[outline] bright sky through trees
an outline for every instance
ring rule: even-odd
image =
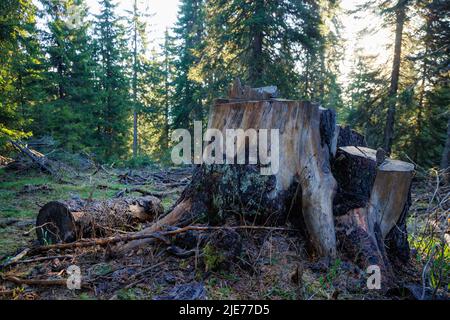
[[[345,59],[342,63],[341,73],[341,81],[346,82],[350,69],[354,62],[353,58],[355,50],[362,49],[361,53],[373,55],[378,55],[377,61],[381,64],[386,63],[390,53],[390,48],[386,48],[392,43],[392,32],[382,29],[375,33],[370,33],[358,39],[358,33],[365,28],[370,28],[379,27],[381,23],[381,18],[367,12],[359,18],[354,15],[347,14],[346,11],[354,10],[358,5],[363,3],[363,0],[342,0],[341,5],[342,10],[340,18],[344,27],[342,35],[346,41],[346,50]],[[152,15],[149,19],[149,39],[152,47],[157,46],[163,42],[165,29],[171,29],[176,22],[179,4],[179,0],[140,0],[140,5],[141,10],[145,10]],[[128,0],[117,0],[119,11],[123,13],[126,10],[132,10],[133,2]],[[97,0],[87,0],[87,4],[91,9],[91,13],[98,13],[98,7]]]

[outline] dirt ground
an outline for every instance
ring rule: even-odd
[[[315,260],[306,253],[304,241],[297,232],[287,230],[224,229],[212,231],[194,231],[169,238],[170,244],[158,243],[121,257],[115,256],[111,247],[96,247],[48,252],[39,256],[26,256],[15,264],[4,266],[0,269],[0,299],[234,299],[417,299],[425,292],[424,298],[448,298],[448,246],[441,259],[433,258],[432,266],[439,262],[445,273],[436,284],[436,291],[432,287],[422,290],[422,273],[424,264],[428,261],[423,249],[423,243],[411,238],[412,256],[409,264],[396,270],[395,287],[385,290],[369,290],[366,283],[369,274],[341,256],[334,261]],[[151,191],[165,191],[176,188],[176,192],[170,193],[161,200],[167,211],[182,191],[182,187],[173,182],[181,178],[168,176],[166,169],[156,174],[164,177],[132,182],[134,176],[145,176],[145,172],[113,171],[101,170],[94,175],[81,175],[71,179],[70,183],[58,183],[43,173],[32,171],[22,173],[10,172],[0,168],[0,263],[4,264],[24,249],[36,245],[36,235],[33,229],[35,218],[41,206],[50,200],[67,199],[74,197],[101,199],[110,198],[137,182],[140,189]],[[423,196],[425,185],[413,189],[413,206],[410,214],[416,219],[410,223],[415,228],[421,227],[417,217],[427,211],[428,199]],[[67,269],[72,265],[79,266],[81,274],[81,289],[69,290],[65,284],[69,276]],[[33,280],[61,280],[56,284],[50,285],[21,283],[14,278]],[[38,257],[55,257],[44,261],[29,261]]]

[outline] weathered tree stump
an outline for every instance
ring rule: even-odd
[[[390,274],[391,269],[388,254],[390,250],[395,255],[405,254],[404,237],[396,231],[404,222],[408,208],[409,191],[414,168],[411,164],[389,159],[377,162],[376,151],[368,148],[363,136],[347,127],[337,127],[335,113],[312,103],[273,98],[271,93],[259,88],[258,92],[247,87],[242,88],[236,81],[230,92],[230,99],[219,99],[211,108],[208,127],[222,134],[224,145],[230,138],[236,151],[245,151],[243,159],[230,157],[224,150],[217,147],[222,138],[215,137],[204,144],[204,155],[211,155],[215,163],[206,162],[196,168],[191,182],[169,213],[149,227],[136,234],[149,234],[171,225],[181,226],[197,221],[220,224],[231,217],[242,223],[267,224],[282,224],[289,221],[301,229],[316,256],[332,258],[342,254],[356,261],[363,267],[376,263]],[[259,133],[265,129],[271,130],[276,129],[279,133],[279,168],[273,175],[261,174],[261,170],[267,170],[267,163],[254,156],[249,143],[253,138],[249,133],[243,140],[226,134],[228,129],[253,130]],[[150,242],[146,238],[118,246],[117,252],[124,253]],[[275,152],[270,145],[260,146],[264,151]],[[393,243],[397,245],[389,247]]]
[[[159,216],[163,213],[163,208],[159,199],[152,196],[148,196],[140,198],[125,198],[106,200],[88,200],[75,199],[67,201],[52,201],[43,206],[39,212],[36,222],[36,229],[38,240],[43,244],[66,242],[72,242],[78,239],[97,236],[106,236],[119,231],[135,231],[134,227],[139,223],[151,221]]]
[[[183,219],[187,221],[206,217],[209,222],[215,223],[219,222],[228,215],[232,214],[261,223],[284,223],[290,215],[301,215],[310,241],[317,254],[323,256],[336,256],[336,243],[332,207],[336,184],[331,172],[330,163],[330,153],[331,147],[323,132],[334,134],[334,123],[327,129],[321,129],[323,111],[318,105],[306,102],[278,99],[240,101],[235,93],[232,100],[221,100],[212,107],[209,120],[208,128],[219,130],[225,138],[227,129],[253,129],[257,131],[261,129],[279,129],[279,170],[273,175],[260,175],[260,169],[265,166],[261,163],[251,164],[204,164],[197,169],[191,183],[183,193],[177,204],[171,212],[155,224],[140,233],[154,232],[164,225],[171,225]],[[146,239],[125,244],[120,250],[124,252],[146,243]],[[235,150],[247,149],[245,139],[235,139]],[[213,142],[206,145],[205,153],[211,152]],[[217,158],[225,158],[224,154],[218,154]],[[273,151],[267,146],[269,152]]]

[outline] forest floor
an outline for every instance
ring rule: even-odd
[[[228,299],[402,299],[426,297],[446,297],[448,293],[449,248],[446,244],[439,244],[438,237],[432,234],[426,237],[416,230],[426,230],[431,216],[438,217],[432,221],[439,223],[441,218],[448,219],[448,201],[446,191],[433,191],[433,180],[428,184],[416,183],[414,187],[410,222],[415,236],[411,237],[412,257],[406,266],[396,270],[397,290],[368,290],[366,283],[368,275],[352,263],[339,258],[334,261],[314,261],[307,255],[301,238],[293,231],[239,229],[234,231],[242,248],[239,257],[235,260],[226,261],[221,254],[206,246],[182,257],[171,252],[164,243],[153,245],[121,258],[111,256],[109,248],[94,247],[50,253],[61,257],[45,261],[35,262],[25,260],[33,257],[26,257],[21,262],[0,269],[0,299],[168,299],[185,298]],[[38,211],[48,201],[74,198],[111,199],[120,191],[130,187],[129,182],[117,177],[129,170],[98,170],[95,175],[86,173],[71,177],[69,182],[57,182],[47,174],[34,170],[18,173],[0,168],[0,264],[36,243],[36,235],[33,228]],[[45,286],[37,285],[15,284],[4,279],[12,276],[22,279],[67,279],[67,268],[71,265],[80,266],[83,286],[81,290],[70,290],[64,285]],[[163,209],[168,210],[176,201],[183,188],[162,198]],[[168,190],[163,185],[150,181],[138,187],[143,190],[154,191]],[[220,230],[207,236],[211,238],[222,236]],[[184,240],[174,237],[172,244]],[[426,290],[422,291],[424,276]],[[427,272],[422,272],[425,264]]]

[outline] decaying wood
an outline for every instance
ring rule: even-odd
[[[354,146],[367,147],[367,144],[365,140],[365,137],[356,131],[352,129],[348,126],[339,126],[338,124],[337,129],[337,145],[338,147],[349,146]]]
[[[333,171],[338,183],[338,191],[334,201],[338,239],[342,246],[341,250],[357,259],[362,266],[366,267],[371,264],[382,266],[389,272],[389,263],[385,248],[386,237],[397,224],[402,222],[403,216],[409,205],[408,200],[410,192],[410,187],[414,171],[414,166],[408,163],[387,158],[381,163],[377,164],[376,151],[365,147],[348,146],[339,148],[333,163]],[[405,253],[397,252],[401,255]]]
[[[56,172],[47,164],[47,160],[45,156],[33,150],[31,150],[17,142],[12,140],[8,141],[18,150],[32,161],[38,165],[42,170],[49,173],[54,176],[56,176]]]
[[[397,232],[395,228],[403,225],[408,206],[409,190],[414,169],[412,165],[404,162],[388,159],[377,163],[376,151],[368,148],[363,136],[348,127],[337,126],[335,113],[311,103],[277,99],[244,86],[237,79],[230,90],[229,99],[217,100],[211,109],[208,127],[221,131],[226,140],[226,129],[278,129],[280,134],[279,153],[280,170],[272,176],[260,176],[261,163],[224,165],[216,164],[204,164],[196,168],[191,182],[170,212],[152,225],[137,234],[141,235],[150,234],[170,225],[186,225],[197,219],[207,219],[210,224],[221,224],[228,216],[233,215],[242,220],[260,224],[282,224],[289,220],[300,227],[317,255],[335,257],[337,253],[336,236],[337,230],[340,249],[352,254],[362,251],[361,265],[377,262],[389,272],[389,264],[385,248],[388,234]],[[125,252],[148,243],[148,238],[121,245],[117,252]],[[246,141],[235,140],[236,150],[247,150]],[[213,143],[205,145],[205,153],[212,153]]]
[[[16,263],[21,259],[27,255],[30,251],[30,249],[28,248],[23,249],[20,253],[15,256],[11,258],[3,264],[1,266],[0,264],[0,269],[10,265],[12,265]]]
[[[368,210],[367,215],[368,219],[369,229],[373,230],[375,224],[379,224],[382,236],[384,239],[399,219],[407,200],[414,171],[414,167],[412,164],[397,160],[387,159],[377,167],[376,158],[376,151],[372,149],[363,147],[349,147],[340,147],[333,166],[334,168],[335,176],[342,191],[348,194],[347,199],[351,196],[356,198],[354,205],[350,204],[348,209],[366,207]],[[340,166],[338,171],[337,166]]]
[[[202,165],[196,169],[191,183],[183,193],[173,210],[159,221],[138,234],[152,233],[165,225],[178,224],[183,218],[185,223],[201,217],[206,214],[209,221],[216,224],[226,213],[233,212],[254,217],[263,223],[266,219],[281,223],[286,222],[288,209],[291,205],[295,191],[300,187],[301,208],[295,208],[291,215],[301,215],[314,248],[319,255],[336,256],[335,235],[333,221],[332,202],[336,185],[330,169],[330,147],[322,137],[320,128],[321,112],[319,106],[311,103],[286,100],[271,99],[260,101],[237,101],[216,104],[212,107],[208,127],[220,130],[225,135],[226,129],[278,129],[280,134],[280,169],[274,176],[261,176],[259,165]],[[125,252],[135,247],[146,244],[146,240],[131,242],[118,250]],[[245,141],[237,141],[236,146],[237,151],[245,147]],[[245,203],[245,213],[242,211],[241,203]]]
[[[112,231],[132,231],[134,226],[138,223],[151,221],[163,213],[163,208],[159,199],[152,196],[137,198],[122,197],[124,198],[105,200],[89,200],[74,199],[66,201],[53,201],[43,206],[39,212],[36,222],[36,230],[39,241],[43,244],[46,243],[71,242],[81,238],[110,235]]]

